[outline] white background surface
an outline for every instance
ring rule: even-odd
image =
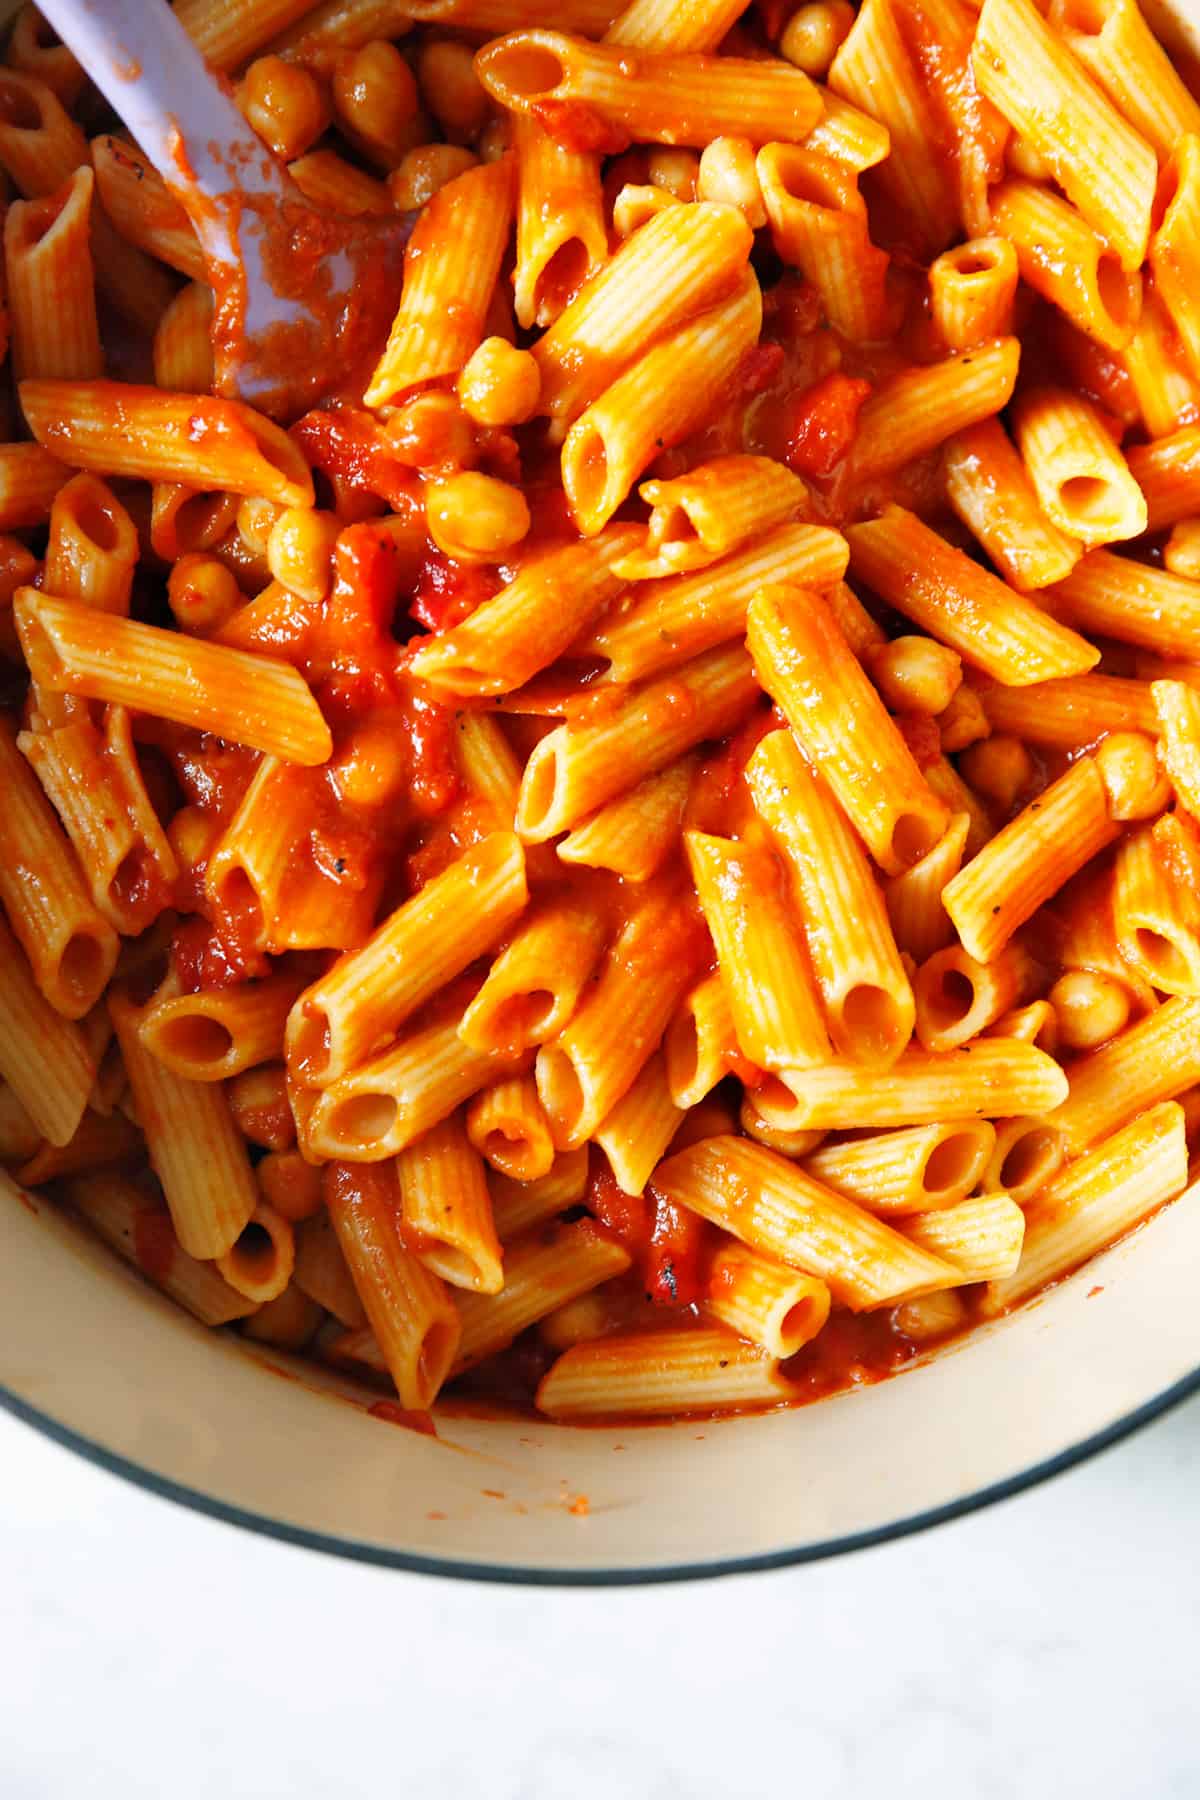
[[[1200,1399],[1076,1471],[978,1516],[842,1560],[716,1582],[609,1591],[545,1591],[469,1585],[363,1567],[268,1541],[147,1496],[0,1414],[0,1795],[3,1800],[284,1800],[396,1795],[413,1800],[832,1800],[903,1799],[1164,1800],[1200,1795]]]

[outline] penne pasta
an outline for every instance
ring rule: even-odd
[[[1027,1220],[1019,1205],[1006,1194],[996,1192],[965,1199],[952,1206],[906,1217],[902,1229],[911,1242],[952,1264],[963,1282],[1006,1280],[1015,1273],[1021,1258]]]
[[[851,466],[860,478],[884,475],[943,444],[949,437],[1000,412],[1012,398],[1021,350],[1016,338],[999,337],[930,365],[907,369],[880,384],[860,410]]]
[[[539,1410],[555,1420],[567,1421],[622,1416],[670,1416],[695,1407],[709,1413],[777,1404],[795,1392],[781,1369],[779,1359],[717,1327],[605,1337],[575,1345],[560,1356],[541,1383],[535,1399]]]
[[[450,1116],[400,1151],[395,1160],[402,1212],[401,1236],[423,1265],[453,1287],[486,1294],[498,1294],[505,1285],[500,1246],[495,1230],[483,1160],[458,1116]]]
[[[747,640],[761,682],[784,713],[816,767],[832,789],[878,864],[889,874],[897,874],[919,860],[936,844],[948,821],[949,811],[929,788],[896,727],[841,634],[830,608],[818,595],[797,588],[762,588],[749,607]]]
[[[758,143],[774,140],[800,142],[818,122],[822,108],[819,91],[800,70],[778,63],[641,50],[633,57],[618,44],[600,45],[536,27],[514,31],[486,46],[476,59],[476,70],[487,92],[504,108],[537,116],[539,108],[560,103],[585,105],[616,132],[666,144],[703,144],[722,134],[743,135]]]
[[[1046,1053],[1017,1040],[989,1038],[943,1054],[911,1048],[886,1072],[840,1061],[798,1072],[783,1071],[755,1089],[755,1104],[767,1122],[790,1130],[859,1129],[869,1130],[952,1121],[988,1115],[1002,1092],[1004,1106],[1018,1114],[1049,1114],[1067,1095],[1067,1076]]]
[[[1132,1228],[1185,1187],[1189,1170],[1182,1108],[1170,1103],[1156,1106],[1068,1166],[1041,1191],[1027,1218],[1023,1255],[1014,1274],[990,1280],[981,1305],[985,1317],[1002,1313],[1051,1281],[1070,1273],[1079,1263]]]
[[[178,1243],[169,1213],[118,1173],[100,1173],[76,1177],[67,1184],[66,1195],[73,1211],[117,1254],[205,1325],[220,1326],[253,1314],[258,1303],[230,1286],[212,1261],[199,1260],[187,1254]]]
[[[820,1146],[805,1158],[805,1168],[815,1179],[872,1212],[885,1216],[929,1213],[955,1205],[973,1191],[984,1176],[996,1142],[995,1128],[986,1120],[965,1120],[908,1127]]]
[[[718,1137],[703,1140],[665,1162],[655,1174],[655,1188],[662,1196],[697,1213],[761,1253],[822,1277],[835,1301],[858,1312],[953,1283],[953,1275],[945,1261],[912,1245],[890,1226],[824,1186],[774,1151],[738,1138]]]
[[[629,1252],[587,1218],[573,1223],[532,1230],[505,1246],[505,1287],[495,1295],[458,1292],[455,1303],[462,1328],[455,1372],[470,1367],[509,1344],[521,1332],[562,1305],[619,1274],[630,1266]]]
[[[839,805],[790,732],[773,732],[761,741],[746,771],[756,810],[784,859],[799,906],[812,965],[833,1044],[840,1054],[867,1063],[886,1065],[895,1060],[908,1042],[913,1026],[913,994],[897,950],[883,897],[861,845]],[[760,1066],[795,1065],[799,1058],[758,1056],[742,1037],[742,1051]]]
[[[295,669],[280,661],[186,637],[158,627],[106,614],[80,602],[54,598],[25,587],[14,596],[14,615],[27,660],[37,682],[48,689],[147,712],[308,766],[326,761],[333,746],[329,729],[307,685]]]
[[[1012,687],[1082,673],[1099,661],[1099,651],[1023,596],[1017,594],[936,535],[913,514],[893,505],[876,520],[848,527],[852,573],[924,630],[934,634],[995,680]]]
[[[556,1158],[549,1125],[531,1076],[502,1079],[476,1096],[466,1111],[466,1137],[491,1168],[519,1183],[539,1180],[550,1174]]]
[[[1046,518],[1061,531],[1081,542],[1086,549],[1137,536],[1147,529],[1147,506],[1132,472],[1089,400],[1060,388],[1034,388],[1023,393],[1013,408],[1013,427],[1019,450]]]

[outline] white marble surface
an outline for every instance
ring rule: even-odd
[[[538,1591],[475,1586],[361,1567],[251,1536],[145,1495],[0,1415],[0,1792],[4,1800],[341,1800],[374,1793],[412,1800],[778,1800],[908,1799],[1167,1800],[1200,1794],[1200,1578],[1197,1573],[1200,1399],[1087,1465],[1019,1499],[922,1536],[827,1564],[694,1585],[611,1591]]]

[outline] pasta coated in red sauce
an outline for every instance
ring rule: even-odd
[[[324,23],[246,48],[234,91],[271,99],[276,139],[329,198],[268,221],[266,271],[294,298],[324,299],[322,258],[347,247],[361,273],[345,306],[257,347],[296,401],[284,429],[206,391],[244,350],[245,297],[236,271],[205,301],[187,221],[151,168],[105,153],[114,184],[136,167],[146,195],[26,245],[42,177],[0,130],[13,200],[5,256],[13,339],[0,457],[0,1165],[48,1171],[49,1193],[196,1315],[360,1381],[373,1417],[436,1436],[430,1407],[489,1405],[582,1424],[755,1410],[869,1385],[1062,1278],[1184,1190],[1200,1092],[1200,438],[1200,110],[1185,58],[1160,57],[1135,7],[1121,8],[1123,66],[1024,0],[867,0],[851,10],[757,0],[731,28],[721,7],[567,9],[584,30],[540,28],[464,5],[472,73],[437,25],[361,46],[351,94]],[[53,342],[27,256],[40,246],[63,298]],[[63,113],[58,145],[87,140]]]

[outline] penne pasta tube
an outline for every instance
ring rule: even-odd
[[[1160,754],[1180,803],[1194,818],[1200,818],[1200,693],[1183,682],[1163,680],[1150,683],[1150,694],[1157,727],[1161,731]]]
[[[493,1296],[459,1291],[454,1298],[462,1329],[454,1373],[470,1367],[511,1343],[521,1332],[562,1305],[630,1268],[630,1253],[588,1218],[573,1223],[536,1228],[505,1245],[504,1288]]]
[[[163,1065],[187,1080],[204,1082],[219,1081],[282,1055],[285,1023],[301,984],[295,976],[284,974],[229,989],[217,989],[152,999],[144,1010],[137,1029],[141,1044]]]
[[[428,1409],[451,1368],[461,1339],[458,1315],[444,1283],[415,1257],[405,1244],[400,1231],[398,1188],[394,1169],[335,1163],[323,1177],[327,1208],[373,1333],[403,1407]]]
[[[962,350],[1011,332],[1014,301],[1019,274],[1016,251],[1007,236],[990,235],[972,239],[941,254],[929,267],[929,288],[933,319],[943,343],[951,350]]]
[[[495,1172],[489,1179],[496,1230],[502,1242],[550,1219],[581,1201],[586,1190],[588,1175],[588,1151],[586,1145],[576,1150],[556,1154],[554,1163],[548,1174],[530,1181],[519,1181]]]
[[[1114,862],[1113,910],[1119,953],[1130,969],[1160,992],[1200,997],[1200,896],[1194,884],[1197,874],[1196,845],[1173,842],[1179,836],[1160,829],[1179,822],[1166,816],[1158,822],[1127,833],[1117,849]]]
[[[69,837],[96,911],[120,934],[137,937],[168,905],[179,870],[177,860],[150,801],[133,744],[129,715],[123,708],[111,707],[106,712],[104,737],[88,716],[74,716],[56,729],[21,733],[17,742]]]
[[[256,54],[277,34],[294,25],[309,8],[312,0],[178,0],[175,9],[180,22],[207,62],[224,73],[232,71]]]
[[[261,1201],[233,1244],[214,1260],[214,1266],[230,1287],[258,1305],[277,1299],[290,1284],[294,1262],[294,1236],[291,1222]]]
[[[1138,536],[1147,529],[1147,505],[1128,465],[1088,399],[1064,389],[1039,387],[1025,391],[1013,407],[1013,427],[1018,447],[1042,509],[1051,523],[1089,548]]]
[[[677,664],[744,633],[749,602],[760,586],[782,581],[822,591],[834,588],[846,571],[849,551],[842,534],[821,526],[785,523],[702,571],[675,577],[629,595],[602,620],[587,642],[587,650],[610,659],[612,678],[627,682]],[[840,614],[843,606],[840,600],[830,602]]]
[[[37,444],[16,443],[0,445],[0,529],[7,532],[44,524],[48,520],[55,495],[71,478],[72,471],[64,463]]]
[[[832,158],[861,173],[887,160],[892,142],[888,127],[877,118],[851,104],[829,87],[822,90],[824,110],[817,124],[804,140],[805,147],[819,154]]]
[[[802,1066],[827,1059],[831,1050],[800,929],[769,855],[749,845],[691,830],[685,834],[685,845],[696,892],[715,946],[722,979],[727,990],[738,1046],[743,1056],[759,1067]]]
[[[610,801],[560,839],[556,847],[558,858],[565,863],[608,869],[635,883],[649,880],[679,847],[683,817],[696,767],[696,756],[687,754],[657,774],[650,775],[628,792]]]
[[[695,975],[702,948],[703,931],[677,891],[668,888],[643,900],[625,922],[601,963],[589,991],[559,1035],[539,1050],[535,1068],[538,1092],[550,1121],[556,1149],[570,1151],[586,1141],[627,1091],[656,1050],[679,999]]]
[[[739,1052],[728,988],[719,970],[702,978],[684,997],[669,1024],[664,1039],[665,1072],[670,1093],[676,1105],[683,1110],[695,1106],[726,1076]]]
[[[298,1222],[295,1233],[295,1261],[293,1283],[350,1330],[360,1329],[366,1322],[366,1314],[340,1243],[331,1215],[325,1209],[322,1201],[320,1211]],[[323,1185],[323,1177],[318,1177],[318,1186]]]
[[[1078,761],[989,841],[948,883],[941,898],[967,952],[980,963],[992,962],[1015,932],[1088,861],[1120,833],[1111,816],[1108,794],[1098,764],[1089,756]]]
[[[1191,101],[1195,122],[1174,146],[1160,185],[1156,203],[1156,216],[1161,218],[1151,244],[1150,257],[1157,291],[1175,329],[1193,375],[1200,376],[1200,301],[1195,290],[1200,263],[1200,109]]]
[[[439,1012],[435,1018],[321,1090],[291,1091],[299,1129],[305,1112],[301,1143],[314,1162],[342,1158],[355,1162],[375,1162],[390,1158],[450,1114],[456,1107],[506,1072],[505,1059],[470,1048],[459,1036],[461,1013],[452,1005],[448,1013]]]
[[[203,283],[207,275],[204,257],[194,228],[183,206],[176,200],[151,162],[129,141],[106,135],[93,139],[89,147],[99,199],[120,237],[184,275],[190,282]]]
[[[995,1114],[1045,1114],[1060,1104],[1067,1092],[1067,1078],[1055,1060],[1033,1046],[1012,1039],[988,1038],[943,1054],[911,1048],[885,1072],[846,1062],[832,1062],[807,1070],[778,1072],[755,1090],[755,1105],[767,1122],[793,1130],[832,1129],[877,1129],[951,1121]]]
[[[87,80],[86,74],[64,43],[49,41],[52,37],[35,5],[23,4],[15,15],[7,48],[6,61],[11,67],[36,78],[49,87],[65,108],[70,108],[79,99]]]
[[[822,1280],[765,1256],[730,1237],[722,1236],[706,1261],[701,1311],[774,1357],[789,1358],[820,1332],[827,1320],[831,1304],[828,1286]]]
[[[988,963],[979,962],[957,944],[938,951],[920,967],[914,981],[917,1037],[924,1049],[933,1052],[948,1051],[966,1043],[1000,1019],[1009,1010],[1024,1003],[1044,981],[1045,972],[1021,946],[1011,942]]]
[[[774,1123],[758,1111],[754,1090],[747,1090],[743,1095],[738,1115],[738,1125],[745,1136],[785,1156],[798,1160],[820,1144],[827,1134],[819,1130],[794,1130]]]
[[[56,495],[50,509],[50,528],[42,583],[46,592],[62,597],[77,599],[104,611],[127,616],[135,566],[140,555],[136,529],[129,514],[105,482],[92,475],[81,474],[72,478]]]
[[[852,572],[895,608],[999,682],[1010,687],[1082,673],[1099,661],[1099,651],[1026,598],[1007,587],[901,507],[891,505],[877,519],[847,527]]]
[[[868,478],[888,473],[941,445],[949,437],[1000,412],[1012,397],[1020,356],[1020,343],[1013,337],[999,337],[938,362],[905,370],[880,384],[861,407],[851,464],[857,477]]]
[[[55,193],[36,200],[17,201],[7,209],[4,231],[5,280],[14,372],[18,380],[30,377],[93,378],[103,375],[104,359],[96,313],[95,282],[90,244],[90,216],[93,186],[92,170],[82,167]]]
[[[402,1208],[401,1234],[423,1265],[453,1287],[488,1294],[498,1294],[504,1285],[504,1274],[482,1157],[469,1139],[462,1120],[453,1114],[399,1152],[395,1160]]]
[[[905,42],[893,0],[864,0],[852,27],[833,60],[828,77],[830,91],[868,114],[886,129],[891,150],[880,171],[880,183],[923,261],[937,254],[954,236],[960,218],[952,173],[929,154],[929,145],[938,139],[938,127],[931,96]]]
[[[1156,736],[1160,728],[1151,683],[1114,676],[1092,673],[1032,684],[1023,688],[989,688],[980,696],[992,731],[1010,734],[1026,742],[1064,749],[1080,749],[1090,746],[1107,733],[1134,731]]]
[[[197,1260],[181,1248],[166,1209],[148,1199],[144,1192],[118,1173],[107,1172],[74,1177],[66,1186],[65,1195],[73,1211],[82,1218],[111,1249],[205,1325],[216,1327],[251,1315],[258,1303],[230,1286],[212,1261]]]
[[[513,168],[511,156],[470,168],[438,190],[424,208],[406,248],[403,293],[387,344],[364,393],[364,404],[375,408],[396,401],[416,386],[460,371],[480,341],[511,224],[513,203]]]
[[[574,826],[598,808],[675,761],[699,742],[728,734],[756,700],[759,690],[747,655],[740,645],[721,645],[671,673],[636,688],[598,719],[560,725],[540,740],[526,762],[517,809],[517,831],[525,843],[540,843]]]
[[[35,982],[55,1010],[70,1019],[80,1018],[96,1004],[114,970],[119,949],[117,935],[86,889],[74,853],[30,766],[22,755],[10,726],[0,717],[0,901],[28,961]]]
[[[1023,1207],[1057,1173],[1064,1161],[1065,1151],[1062,1133],[1039,1118],[1015,1118],[997,1121],[995,1145],[980,1184],[985,1193],[1003,1192]]]
[[[609,257],[598,156],[594,151],[571,148],[557,140],[537,119],[518,113],[511,120],[517,174],[516,257],[514,272],[514,309],[519,323],[524,329],[552,324],[586,281]]]
[[[838,1053],[866,1063],[885,1064],[895,1060],[911,1036],[914,1015],[912,989],[900,961],[883,897],[860,843],[834,797],[790,732],[778,731],[762,739],[745,772],[756,809],[785,862],[801,912],[808,949],[831,1037]],[[769,1059],[758,1056],[743,1040],[743,1051],[762,1066],[774,1066]],[[798,1059],[786,1056],[778,1060],[791,1065]]]
[[[15,1179],[26,1187],[38,1187],[72,1174],[95,1171],[109,1165],[126,1165],[139,1161],[142,1142],[140,1134],[126,1116],[118,1110],[104,1116],[89,1105],[69,1142],[59,1146],[46,1139],[40,1140],[33,1152],[14,1171]]]
[[[542,1381],[535,1400],[539,1411],[558,1421],[634,1416],[667,1417],[695,1411],[707,1413],[776,1405],[795,1394],[777,1359],[720,1326],[607,1336],[576,1344],[559,1357]]]
[[[749,256],[754,236],[741,216],[733,208],[703,203],[670,209],[647,221],[591,278],[532,347],[541,375],[539,409],[550,417],[555,438],[640,355],[649,339],[669,332],[726,295]]]
[[[885,285],[889,257],[871,243],[865,202],[859,192],[856,173],[836,160],[795,144],[769,143],[758,152],[756,168],[776,250],[785,262],[800,269],[817,291],[830,326],[853,342],[877,340],[887,334],[888,306]]]
[[[952,1206],[906,1217],[901,1228],[909,1240],[953,1265],[963,1283],[1004,1280],[1014,1274],[1021,1259],[1026,1223],[1021,1207],[1009,1196],[998,1191],[963,1200]]]
[[[1120,359],[1131,386],[1143,427],[1150,438],[1165,436],[1200,413],[1200,382],[1189,367],[1179,337],[1155,285],[1146,288],[1139,322]]]
[[[961,866],[971,821],[966,812],[952,815],[944,834],[926,855],[902,873],[884,883],[884,895],[889,919],[898,948],[919,964],[951,941],[954,929],[942,901],[943,890]]]
[[[455,750],[460,778],[475,805],[483,809],[493,829],[511,829],[514,820],[521,773],[520,766],[498,719],[483,713],[463,711],[455,719]]]
[[[1140,488],[1147,507],[1147,530],[1159,531],[1200,511],[1200,425],[1183,425],[1168,436],[1148,444],[1130,446],[1127,461],[1130,471]],[[3,460],[0,456],[0,521],[3,517]]]
[[[1056,1051],[1059,1041],[1058,1017],[1054,1006],[1047,1000],[1039,1000],[1007,1011],[988,1028],[988,1035],[1011,1037],[1035,1045],[1051,1054]]]
[[[640,1195],[647,1186],[654,1169],[672,1141],[684,1117],[683,1109],[675,1103],[667,1076],[664,1056],[660,1053],[650,1058],[631,1086],[594,1131],[593,1140],[604,1153],[619,1188],[626,1194]]]
[[[1176,70],[1166,48],[1155,37],[1136,0],[1053,0],[1048,16],[1072,54],[1106,93],[1130,125],[1152,144],[1162,160],[1169,157],[1180,136],[1200,131],[1200,107]]]
[[[800,71],[781,62],[640,51],[632,56],[618,45],[599,45],[543,29],[519,29],[490,43],[476,56],[476,71],[487,93],[506,109],[538,115],[553,103],[583,104],[621,138],[701,147],[719,135],[741,135],[758,144],[772,140],[801,142],[818,122],[823,106],[818,88]]]
[[[642,482],[638,494],[652,508],[644,544],[616,565],[624,580],[639,580],[682,573],[711,564],[748,541],[794,520],[809,504],[805,482],[770,457],[733,455],[713,459],[674,479]]]
[[[948,503],[982,546],[1002,577],[1018,590],[1041,589],[1069,575],[1082,554],[1082,545],[1050,523],[1042,512],[1025,467],[999,421],[991,419],[960,433],[946,445],[943,462]]]
[[[924,1213],[955,1205],[977,1187],[988,1165],[996,1140],[995,1128],[984,1119],[934,1123],[862,1136],[837,1144],[824,1144],[807,1156],[804,1167],[814,1179],[871,1211],[885,1216]]]
[[[296,158],[288,163],[288,174],[303,195],[317,207],[347,217],[360,217],[386,214],[392,210],[392,201],[387,185],[330,149],[318,149]]]
[[[518,1182],[529,1182],[548,1176],[556,1159],[550,1128],[531,1075],[501,1079],[475,1097],[466,1111],[466,1132],[470,1142],[491,1168]]]
[[[835,1302],[859,1312],[954,1282],[947,1264],[912,1245],[890,1226],[824,1186],[776,1152],[738,1137],[713,1137],[698,1142],[661,1165],[655,1176],[655,1192],[717,1225],[753,1249],[823,1278]]]
[[[460,1031],[464,1044],[481,1053],[513,1053],[533,1047],[559,1034],[571,1019],[600,956],[608,930],[601,914],[582,900],[551,900],[524,920],[494,962],[483,983],[463,1014]]]
[[[220,1084],[187,1082],[164,1067],[143,1045],[139,1036],[140,1012],[125,991],[115,988],[109,990],[108,1005],[150,1160],[159,1179],[179,1243],[188,1254],[206,1260],[223,1255],[235,1243],[255,1211],[260,1200],[243,1138],[234,1123],[225,1090]]]
[[[423,1002],[497,942],[522,911],[528,899],[523,849],[512,833],[495,833],[464,855],[391,914],[363,946],[340,959],[328,973],[302,993],[289,1018],[286,1039],[287,1061],[300,1078],[313,1085],[329,1085],[390,1037]]]
[[[1042,184],[1010,179],[991,191],[990,200],[995,227],[1014,248],[1023,282],[1062,312],[1088,337],[1111,351],[1121,351],[1128,345],[1138,321],[1142,300],[1141,274],[1126,271],[1116,253],[1070,203]]]
[[[921,859],[941,837],[950,814],[928,785],[881,700],[846,643],[827,603],[814,593],[794,588],[771,587],[758,591],[747,612],[747,640],[760,681],[783,712],[818,770],[828,783],[873,856],[886,873],[895,875]]]
[[[442,22],[489,37],[528,24],[553,24],[562,31],[590,38],[601,38],[622,10],[615,0],[552,0],[499,0],[412,0],[407,9],[409,19],[427,23]]]
[[[1052,590],[1055,609],[1087,631],[1162,651],[1167,645],[1176,655],[1200,657],[1200,583],[1104,550],[1095,550],[1083,558],[1074,571]]]
[[[52,1007],[34,980],[24,952],[0,916],[0,1081],[8,1085],[0,1089],[0,1099],[11,1097],[38,1137],[56,1145],[67,1145],[75,1136],[89,1099],[96,1073],[96,1061],[79,1026]],[[7,1161],[29,1149],[19,1134],[13,1139],[11,1120],[0,1126],[0,1159]]]
[[[574,520],[582,533],[591,537],[603,529],[649,463],[664,446],[669,447],[695,431],[711,413],[715,397],[724,390],[745,353],[757,341],[762,321],[762,297],[753,272],[743,271],[728,298],[694,320],[679,326],[650,348],[578,417],[566,435],[562,451],[562,481]]]
[[[39,686],[145,712],[310,766],[327,761],[333,747],[329,729],[303,677],[287,663],[107,614],[78,601],[53,598],[32,588],[20,588],[14,598],[14,616],[31,675]]]
[[[1058,1133],[1068,1156],[1075,1157],[1143,1109],[1180,1096],[1200,1078],[1200,1001],[1176,996],[1125,1029],[1115,1039],[1071,1064],[1069,1093],[1045,1125]]]
[[[563,654],[625,585],[614,568],[634,547],[636,528],[616,525],[585,543],[572,543],[533,558],[492,600],[486,600],[461,624],[421,642],[410,664],[415,677],[459,697],[481,697],[505,693],[521,686]]]
[[[313,506],[312,478],[301,450],[281,428],[241,402],[214,397],[165,393],[154,387],[110,381],[31,380],[20,383],[20,401],[31,431],[40,444],[76,468],[134,479],[179,482],[196,489],[217,489],[261,497],[282,506]]]
[[[630,4],[619,14],[605,35],[605,42],[650,51],[678,53],[715,50],[739,16],[741,9],[736,0],[695,0],[685,10],[669,0],[630,0]]]
[[[980,1303],[983,1316],[995,1317],[1066,1274],[1134,1227],[1187,1186],[1188,1158],[1182,1108],[1172,1103],[1155,1106],[1072,1163],[1042,1189],[1027,1216],[1023,1255],[1014,1275],[990,1281]]]
[[[1126,271],[1136,271],[1145,259],[1157,173],[1155,151],[1093,82],[1030,0],[985,0],[974,38],[972,62],[979,90],[1042,158],[1069,199],[1101,236],[1111,243]]]

